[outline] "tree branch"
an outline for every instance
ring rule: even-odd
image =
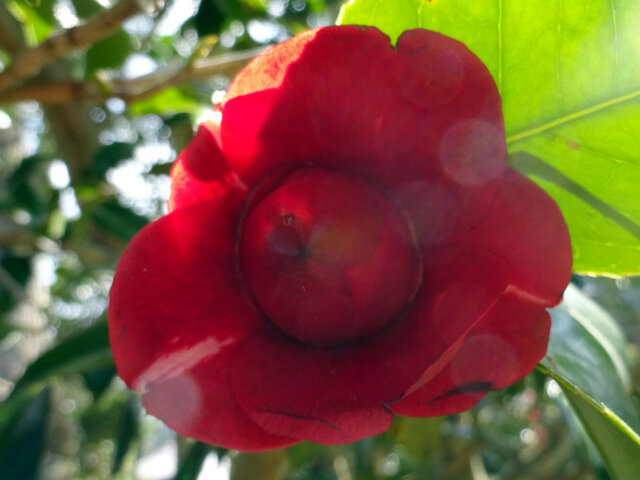
[[[123,0],[110,9],[98,14],[84,24],[63,31],[50,37],[35,47],[16,50],[12,62],[4,71],[0,72],[0,92],[7,90],[21,80],[34,76],[41,70],[42,66],[52,60],[63,56],[71,51],[80,49],[107,36],[119,28],[124,20],[142,11],[141,0]]]
[[[22,101],[36,101],[42,104],[57,104],[78,101],[97,104],[101,104],[110,98],[116,97],[128,102],[143,100],[169,87],[178,85],[195,79],[209,77],[215,75],[222,75],[232,77],[253,58],[264,51],[264,47],[227,54],[211,58],[203,58],[194,60],[181,65],[174,65],[158,69],[150,74],[131,79],[117,79],[100,81],[65,82],[36,85],[29,85],[10,90],[0,95],[0,103],[12,103]]]
[[[89,118],[89,106],[75,103],[48,106],[44,104],[43,109],[59,149],[66,162],[73,180],[83,170],[91,159],[98,142],[97,130],[95,125]],[[3,48],[15,58],[19,56],[21,52],[28,50],[20,24],[7,9],[4,3],[0,1],[0,47]],[[43,67],[41,72],[37,76],[37,81],[44,83],[67,81],[71,76],[69,67],[65,59],[58,59]]]

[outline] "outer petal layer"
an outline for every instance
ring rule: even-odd
[[[434,32],[423,30],[404,32],[394,50],[385,34],[374,28],[347,26],[310,30],[275,47],[257,58],[233,80],[223,109],[222,132],[223,148],[231,166],[243,178],[257,180],[276,165],[289,162],[311,161],[320,166],[333,167],[393,183],[446,171],[468,186],[496,178],[505,167],[506,155],[500,99],[491,75],[481,61],[461,43]],[[474,141],[456,145],[461,136]]]
[[[561,301],[562,293],[571,279],[572,253],[568,228],[557,205],[552,198],[533,182],[514,170],[508,169],[503,177],[498,191],[490,208],[482,219],[466,237],[465,242],[470,245],[482,246],[505,260],[509,265],[511,272],[510,283],[507,290],[508,294],[542,307],[552,307]]]
[[[232,191],[236,195],[244,197],[248,190],[230,170],[219,146],[219,124],[212,121],[208,121],[201,124],[195,136],[186,148],[178,157],[171,168],[171,192],[168,204],[170,212],[178,208],[194,204],[202,201],[219,199]]]
[[[150,412],[160,417],[181,433],[221,445],[245,449],[273,448],[298,441],[277,436],[264,431],[248,418],[237,405],[227,381],[228,358],[238,344],[264,320],[247,303],[237,282],[233,258],[235,221],[242,203],[234,197],[226,197],[219,204],[210,201],[177,210],[144,228],[133,240],[118,265],[110,298],[109,315],[111,345],[119,374],[131,388],[145,394],[143,400]]]
[[[172,169],[171,214],[143,229],[130,245],[117,268],[109,309],[111,343],[119,373],[128,385],[144,394],[145,407],[182,434],[227,447],[251,450],[280,447],[304,439],[325,443],[345,443],[384,431],[391,424],[392,412],[423,416],[456,412],[472,406],[487,390],[504,387],[526,374],[545,352],[549,320],[544,308],[558,302],[571,273],[571,254],[567,228],[555,203],[533,183],[505,166],[506,152],[500,102],[494,82],[483,64],[462,44],[430,31],[412,31],[403,33],[395,49],[378,29],[357,27],[333,27],[306,32],[260,56],[234,80],[223,108],[222,124],[206,123]],[[236,230],[248,192],[278,166],[315,167],[359,176],[399,203],[414,229],[421,254],[422,282],[407,308],[383,329],[366,338],[333,348],[304,345],[276,330],[248,300],[238,278]]]
[[[509,298],[502,298],[481,323],[471,331],[456,354],[446,367],[424,386],[390,406],[396,414],[415,416],[435,416],[455,413],[468,409],[480,400],[488,391],[501,389],[522,378],[528,374],[545,354],[549,337],[550,321],[548,313],[541,308],[520,300]]]
[[[497,89],[486,67],[461,43],[433,32],[422,30],[404,32],[394,49],[385,35],[375,28],[348,26],[311,30],[273,48],[253,61],[233,82],[224,105],[221,132],[223,149],[231,167],[245,182],[252,184],[276,166],[289,163],[302,163],[352,173],[386,186],[392,196],[405,197],[415,190],[417,182],[426,182],[451,193],[454,208],[460,212],[447,234],[469,227],[464,221],[485,207],[506,164],[503,121]]]
[[[179,433],[209,443],[227,448],[251,451],[283,447],[299,442],[301,440],[278,436],[267,432],[250,419],[237,403],[234,397],[228,377],[229,364],[233,361],[233,352],[228,351],[214,357],[208,357],[191,369],[178,376],[150,386],[150,390],[143,395],[143,404],[149,413],[162,419],[171,428]]]
[[[302,438],[327,444],[353,441],[386,430],[391,420],[387,405],[399,398],[420,379],[427,366],[431,365],[431,377],[445,366],[469,331],[493,305],[505,287],[506,274],[496,275],[496,281],[484,281],[485,271],[500,271],[506,267],[501,259],[489,254],[481,256],[459,254],[448,262],[449,274],[432,275],[430,280],[433,290],[424,289],[407,312],[401,312],[397,320],[377,334],[355,343],[332,349],[318,349],[296,343],[269,326],[255,334],[238,348],[230,374],[235,395],[243,409],[262,427],[276,434]],[[469,290],[468,302],[443,302],[439,292],[452,290],[456,286],[466,286]]]
[[[202,344],[209,339],[214,343],[229,345],[251,332],[260,321],[259,315],[247,306],[236,279],[233,257],[235,217],[241,206],[235,199],[228,197],[221,203],[206,202],[176,211],[147,226],[133,239],[118,265],[110,295],[109,312],[110,332],[112,348],[120,376],[130,385],[135,387],[149,382],[140,379],[156,359]],[[206,353],[210,348],[199,347]]]
[[[483,249],[500,257],[508,265],[505,290],[499,301],[479,324],[475,326],[446,368],[435,375],[423,375],[422,385],[391,406],[395,413],[419,416],[439,415],[465,410],[481,399],[487,391],[503,388],[526,375],[545,354],[548,341],[549,317],[544,308],[553,306],[560,301],[562,292],[570,279],[572,258],[567,227],[557,206],[547,194],[525,177],[509,169],[502,180],[500,187],[486,216],[466,237],[463,248]],[[468,288],[441,291],[443,305],[450,304],[455,308],[461,300],[468,301]],[[484,273],[487,280],[495,279],[499,274],[493,270]],[[439,254],[433,257],[435,262],[444,261]]]

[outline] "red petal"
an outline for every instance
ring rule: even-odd
[[[502,388],[527,374],[545,353],[548,339],[549,319],[544,307],[550,307],[559,302],[563,291],[570,279],[572,257],[567,227],[556,204],[544,191],[525,177],[510,169],[503,177],[500,187],[486,215],[465,238],[460,250],[471,249],[484,250],[500,257],[509,267],[499,274],[488,269],[484,278],[505,284],[504,293],[499,303],[470,334],[449,365],[439,373],[432,368],[423,375],[419,389],[412,388],[409,395],[391,407],[397,413],[421,416],[445,414],[464,410],[478,401],[489,390]],[[460,309],[460,298],[468,302],[468,288],[454,286],[452,291],[443,291],[441,305],[447,308]],[[448,259],[439,252],[435,252],[432,256],[435,267],[426,263],[425,272],[434,271],[446,275],[446,270],[441,270],[438,264],[447,265]],[[445,322],[446,328],[454,327],[459,322]]]
[[[119,374],[129,386],[137,390],[144,390],[148,384],[190,368],[208,356],[214,355],[229,348],[255,329],[262,319],[245,301],[237,281],[233,254],[236,217],[241,207],[240,201],[230,196],[218,203],[206,202],[179,209],[144,228],[132,241],[117,267],[110,295],[109,314],[111,344]]]
[[[468,235],[466,242],[490,250],[508,262],[511,273],[510,284],[507,292],[514,296],[541,306],[551,307],[558,303],[571,277],[572,255],[568,228],[556,203],[537,185],[512,169],[508,169],[502,180],[499,191],[485,217]]]
[[[275,166],[289,162],[309,162],[315,165],[356,173],[387,184],[402,185],[436,175],[452,185],[485,186],[497,178],[505,167],[506,153],[500,98],[491,76],[484,65],[461,43],[433,32],[422,30],[404,32],[394,50],[386,36],[373,27],[342,26],[309,31],[273,48],[253,61],[233,82],[223,109],[222,132],[223,149],[232,168],[248,183],[255,182]]]
[[[227,372],[235,346],[258,327],[264,320],[246,302],[236,279],[236,267],[233,260],[236,220],[243,202],[229,195],[217,204],[210,201],[179,209],[144,228],[133,240],[119,263],[111,292],[109,311],[111,344],[119,374],[129,386],[144,394],[143,402],[150,413],[157,416],[180,433],[221,446],[251,450],[274,448],[295,443],[299,440],[277,436],[263,430],[241,410],[231,392]]]
[[[266,328],[249,339],[238,349],[231,371],[231,381],[237,400],[255,422],[267,430],[276,434],[304,439],[325,444],[337,444],[350,442],[385,431],[391,425],[392,415],[387,410],[358,395],[361,381],[372,382],[373,378],[359,379],[361,373],[376,368],[359,355],[355,361],[347,350],[333,351],[317,350],[294,342],[278,333],[275,329]],[[384,378],[377,377],[376,383],[385,382]],[[380,390],[387,390],[384,384]]]
[[[527,375],[545,354],[549,337],[550,321],[548,313],[542,308],[531,305],[524,301],[503,297],[482,321],[471,331],[454,357],[444,369],[419,389],[390,406],[396,414],[415,416],[435,416],[456,413],[467,409],[479,401],[488,391],[501,389]]]
[[[316,349],[296,343],[271,328],[258,332],[238,348],[231,370],[231,381],[239,403],[260,426],[276,434],[306,439],[322,443],[342,443],[356,440],[382,431],[388,427],[390,420],[386,405],[403,395],[420,377],[427,367],[434,365],[441,369],[441,358],[450,359],[463,338],[491,307],[503,290],[508,276],[502,272],[504,262],[492,255],[462,254],[456,250],[448,259],[447,264],[428,277],[432,289],[423,289],[408,313],[380,332],[357,343],[334,349]],[[452,300],[448,293],[460,294],[460,288],[466,296],[466,302],[459,302],[459,296]],[[487,280],[486,271],[496,273]]]
[[[233,395],[228,379],[228,364],[233,361],[233,355],[229,353],[206,359],[187,371],[178,376],[162,382],[151,384],[147,393],[143,397],[143,404],[149,413],[162,419],[171,428],[181,434],[212,444],[227,448],[248,451],[262,450],[287,446],[298,442],[298,440],[274,435],[266,431],[253,422],[238,405]]]
[[[203,201],[221,198],[231,190],[235,190],[237,194],[244,196],[247,189],[230,170],[219,147],[219,124],[209,121],[201,124],[195,136],[186,148],[178,157],[172,167],[171,174],[171,192],[168,205],[169,211]]]

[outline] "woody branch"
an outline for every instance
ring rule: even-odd
[[[44,65],[54,59],[59,58],[74,50],[80,49],[95,42],[107,36],[119,28],[124,20],[142,11],[144,6],[151,7],[146,9],[151,11],[161,3],[157,0],[153,2],[146,0],[123,0],[111,8],[95,16],[84,24],[63,31],[50,37],[36,46],[18,50],[13,56],[12,61],[6,69],[0,73],[0,92],[6,91],[21,81],[38,74]]]
[[[209,58],[200,58],[179,64],[160,68],[150,74],[131,79],[113,79],[91,80],[83,82],[67,82],[27,85],[4,92],[0,96],[0,103],[11,103],[30,100],[39,102],[43,104],[55,104],[76,101],[99,104],[112,97],[117,97],[127,102],[142,100],[166,88],[200,78],[204,78],[216,75],[221,75],[232,77],[254,57],[263,51],[263,47],[240,52],[236,52]]]

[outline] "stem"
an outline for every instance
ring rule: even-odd
[[[86,23],[63,31],[50,37],[35,47],[14,49],[12,62],[5,70],[0,73],[0,92],[5,91],[23,79],[31,77],[37,74],[45,64],[74,50],[80,49],[97,41],[109,35],[120,27],[123,21],[141,11],[139,3],[134,0],[124,0],[110,9],[95,16]]]

